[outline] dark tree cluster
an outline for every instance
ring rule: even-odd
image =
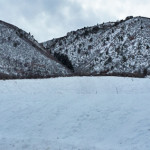
[[[16,31],[16,33],[20,38],[24,37],[24,35],[23,30],[19,29]]]
[[[91,50],[92,49],[92,45],[88,45],[88,50]]]
[[[105,61],[104,65],[106,65],[112,62],[112,60],[111,56]]]
[[[132,19],[134,17],[132,16],[128,16],[124,19],[127,20]]]
[[[99,27],[98,26],[95,26],[94,28],[93,26],[92,33],[97,33],[99,31]]]
[[[124,55],[122,58],[123,63],[124,62],[128,61],[127,60],[127,59]]]
[[[116,22],[115,21],[114,26],[116,26],[120,23],[118,22]]]
[[[54,53],[54,57],[57,58],[60,62],[71,70],[74,71],[74,69],[71,62],[68,57],[67,55],[62,54],[55,52]]]
[[[83,34],[84,37],[88,36],[90,33],[89,31],[85,30]]]
[[[148,72],[147,74],[147,69],[146,67],[143,71],[143,75],[146,76],[147,76]]]

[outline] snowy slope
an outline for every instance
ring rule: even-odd
[[[150,150],[150,100],[150,79],[146,78],[142,79],[134,78],[104,77],[71,77],[69,78],[61,78],[38,80],[18,80],[0,81],[0,150],[80,150]]]
[[[0,78],[26,78],[45,77],[58,76],[67,75],[71,72],[67,69],[57,61],[43,49],[40,46],[30,33],[26,33],[26,32],[12,25],[2,21],[0,21]]]
[[[150,74],[150,18],[140,17],[128,17],[124,20],[114,22],[110,22],[96,25],[92,27],[88,27],[75,31],[69,32],[66,36],[61,38],[55,39],[42,43],[42,44],[47,50],[50,53],[56,57],[59,54],[67,55],[73,66],[73,68],[76,74],[80,74],[84,75],[93,74],[93,75],[100,74],[120,74],[140,76]]]

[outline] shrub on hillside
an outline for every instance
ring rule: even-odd
[[[97,33],[99,31],[99,27],[98,26],[95,26],[94,28],[93,26],[92,33]]]

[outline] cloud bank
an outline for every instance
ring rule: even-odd
[[[150,0],[92,0],[0,0],[0,19],[7,22],[11,23],[27,31],[32,33],[36,39],[40,42],[48,40],[54,38],[64,36],[67,32],[81,28],[85,26],[89,26],[109,21],[114,21],[125,18],[127,16],[133,15],[134,16],[141,16],[150,17],[149,12],[150,4]]]

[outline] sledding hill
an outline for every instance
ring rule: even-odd
[[[12,25],[2,21],[0,21],[0,78],[33,78],[57,76],[61,76],[70,74],[71,72],[58,62],[54,57],[46,53],[45,50],[41,48],[37,41],[28,33]]]
[[[101,77],[71,77],[67,78],[44,79],[40,80],[18,80],[0,81],[0,150],[80,150],[145,150],[149,150],[150,146],[150,92],[150,79],[146,78],[139,79],[137,78],[102,77]]]
[[[86,27],[69,33],[64,37],[48,41],[41,44],[46,48],[48,52],[57,58],[65,64],[69,68],[73,70],[76,74],[87,75],[107,74],[137,76],[144,76],[150,73],[150,19],[143,17],[128,17],[124,20],[114,22],[110,22],[96,25],[92,27]],[[65,63],[63,58],[64,58],[68,57]],[[68,64],[68,60],[70,61]]]

